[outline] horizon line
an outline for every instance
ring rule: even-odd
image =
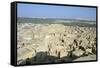
[[[71,19],[80,20],[84,20],[93,21],[97,21],[95,20],[88,19],[82,18],[65,18],[55,17],[57,18],[53,17],[16,17],[19,18],[36,18],[49,19]]]

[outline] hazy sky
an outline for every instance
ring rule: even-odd
[[[85,19],[94,20],[96,19],[96,8],[92,8],[82,7],[77,7],[73,6],[75,7],[67,6],[58,6],[46,5],[42,5],[30,4],[26,4],[18,3],[17,10],[18,14],[17,12],[18,15],[16,16],[20,17],[24,17],[39,18],[44,18],[42,17],[46,18],[44,17],[49,18],[60,18],[75,19],[79,19],[77,18],[81,19]]]

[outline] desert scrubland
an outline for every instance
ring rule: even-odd
[[[57,63],[68,62],[83,61],[96,60],[96,27],[78,26],[69,26],[60,23],[48,24],[49,23],[43,24],[26,23],[18,23],[17,26],[17,64],[20,65],[30,64],[47,63]]]

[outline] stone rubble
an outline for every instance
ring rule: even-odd
[[[60,58],[67,57],[76,58],[76,57],[79,58],[82,56],[96,55],[96,28],[94,27],[87,27],[71,26],[65,26],[61,24],[40,24],[24,23],[25,24],[21,23],[19,24],[17,24],[18,29],[16,30],[18,31],[17,34],[17,42],[18,40],[17,45],[18,43],[17,48],[17,61],[24,60],[28,58],[36,57],[37,53],[42,52],[46,52],[48,56],[51,56],[58,57],[60,62]],[[43,59],[45,56],[44,54],[43,57],[40,53],[37,58],[39,59]],[[59,60],[55,60],[56,63]],[[96,57],[95,58],[96,60]]]

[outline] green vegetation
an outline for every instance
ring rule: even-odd
[[[17,22],[18,23],[28,23],[41,24],[59,24],[57,23],[69,26],[77,26],[86,27],[84,26],[89,27],[96,27],[96,21],[84,20],[70,19],[60,19],[56,18],[58,19],[54,18],[55,19],[51,18],[26,18],[18,17]]]

